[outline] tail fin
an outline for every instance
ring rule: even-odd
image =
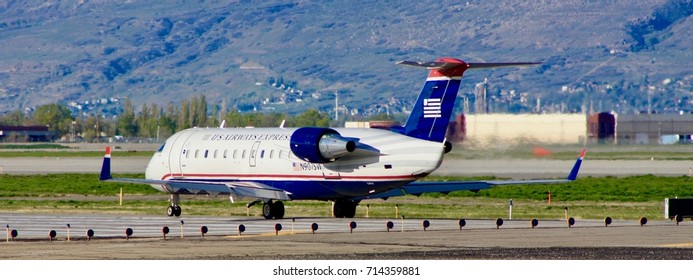
[[[532,62],[510,63],[467,63],[461,60],[452,58],[440,58],[433,62],[421,62],[405,61],[397,62],[397,64],[426,68],[430,70],[429,74],[413,109],[404,127],[400,128],[400,132],[411,137],[432,141],[440,142],[444,141],[456,98],[460,85],[461,79],[465,70],[473,68],[485,68],[528,65],[537,64]]]
[[[586,154],[586,149],[583,149],[580,155],[576,161],[572,169],[567,178],[567,180],[573,181],[576,180],[582,162]]]
[[[101,171],[99,180],[108,180],[112,179],[111,172],[111,149],[110,147],[106,147],[104,158]]]

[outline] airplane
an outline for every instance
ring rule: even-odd
[[[168,138],[153,155],[145,171],[145,179],[111,177],[111,152],[108,146],[106,150],[99,180],[147,184],[170,195],[167,216],[181,216],[180,194],[228,195],[232,203],[241,198],[255,199],[249,206],[262,202],[262,216],[267,219],[282,219],[286,213],[283,201],[300,200],[315,200],[332,201],[333,216],[339,218],[354,218],[358,204],[365,199],[382,199],[409,194],[417,195],[432,192],[446,193],[459,190],[477,191],[499,185],[564,183],[575,180],[585,153],[584,149],[566,179],[490,181],[416,182],[434,172],[441,164],[445,155],[453,148],[445,136],[463,74],[468,69],[514,66],[524,66],[538,64],[533,62],[499,63],[469,63],[453,58],[440,58],[431,62],[400,61],[396,64],[428,69],[429,73],[416,102],[404,126],[397,126],[390,129],[309,127],[287,128],[281,126],[273,128],[225,128],[223,124],[213,128],[191,128],[180,131]]]

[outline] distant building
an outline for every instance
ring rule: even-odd
[[[637,144],[641,145],[645,144],[673,144],[677,143],[684,144],[690,144],[693,131],[693,115],[689,114],[678,115],[674,114],[661,115],[657,114],[642,114],[638,115],[616,115],[616,135],[618,144]]]
[[[485,78],[483,83],[476,83],[474,94],[475,94],[475,114],[484,114],[488,113],[488,109],[489,107],[487,101],[488,95],[487,97],[488,91],[488,80]]]
[[[608,144],[613,144],[615,140],[616,130],[616,119],[614,115],[606,112],[601,113],[593,114],[588,117],[588,137],[589,143]]]
[[[474,141],[481,144],[491,144],[499,142],[515,143],[530,142],[550,143],[559,144],[584,144],[587,138],[586,119],[588,118],[583,114],[476,114],[474,115],[465,115],[464,122],[466,126],[466,131],[465,141]]]
[[[47,126],[0,126],[0,141],[5,142],[46,142],[51,141],[55,138],[53,132],[50,132]]]
[[[521,143],[573,144],[621,144],[625,145],[668,144],[693,144],[693,114],[678,115],[674,114],[666,115],[651,114],[629,115],[616,115],[605,112],[589,115],[579,114],[477,114],[459,115],[449,123],[447,134],[447,140],[453,142],[462,142],[471,141],[482,145],[500,143],[516,144]],[[373,121],[369,122],[347,122],[344,127],[380,128],[387,129],[400,124],[395,122],[385,121]]]
[[[466,135],[466,131],[465,114],[460,114],[455,117],[455,121],[450,122],[448,126],[447,134],[446,136],[448,141],[455,142],[464,142]]]

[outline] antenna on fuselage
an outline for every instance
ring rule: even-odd
[[[220,128],[224,128],[225,126],[225,120],[222,120],[222,122],[219,127]]]
[[[286,121],[285,119],[283,120],[282,121],[280,125],[280,126],[278,127],[283,129]]]

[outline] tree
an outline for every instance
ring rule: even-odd
[[[40,105],[42,106],[37,107],[33,114],[32,124],[37,125],[47,125],[50,131],[54,133],[58,138],[69,133],[72,126],[72,122],[74,119],[70,110],[66,106],[54,103],[55,104]]]
[[[195,110],[195,114],[194,125],[200,127],[204,126],[208,126],[208,117],[207,106],[208,106],[205,95],[200,95],[199,99],[197,102]]]
[[[117,125],[117,129],[116,133],[125,136],[133,137],[138,136],[139,130],[137,123],[135,118],[134,107],[131,101],[127,99],[124,105],[124,111],[118,118]]]
[[[179,128],[183,129],[190,128],[192,127],[192,123],[190,121],[190,106],[187,100],[183,100],[181,103],[180,112],[177,123]]]
[[[296,127],[312,126],[317,127],[325,127],[329,126],[330,121],[330,117],[327,113],[321,112],[315,109],[310,109],[294,117],[288,121],[289,126]]]
[[[19,110],[14,110],[4,115],[0,116],[0,124],[5,125],[16,126],[20,126],[25,124],[28,120],[26,115],[25,115],[23,111]]]

